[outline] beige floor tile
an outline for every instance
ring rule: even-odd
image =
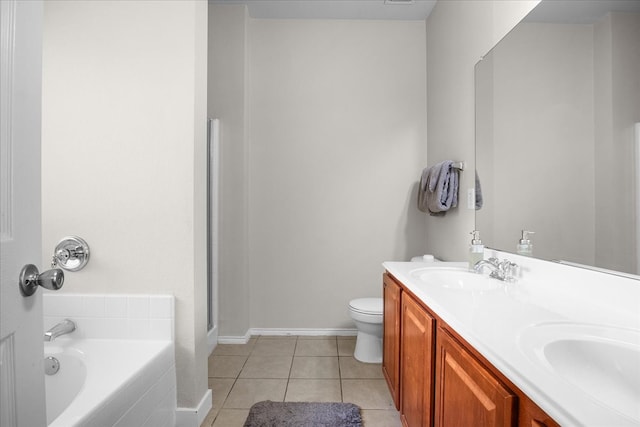
[[[240,374],[239,378],[288,378],[290,373],[293,356],[273,356],[251,355],[245,364]]]
[[[366,427],[402,427],[398,411],[394,409],[388,410],[381,410],[363,409],[361,413],[363,421],[363,425]]]
[[[283,401],[287,385],[287,379],[237,379],[222,408],[229,409],[248,409],[255,403],[265,400],[279,401]]]
[[[291,379],[288,384],[285,401],[298,402],[302,401],[321,402],[342,402],[340,379]]]
[[[220,409],[212,408],[207,415],[200,426],[201,427],[211,427],[214,421],[218,414],[219,410]]]
[[[277,355],[286,355],[293,356],[295,350],[297,338],[293,337],[275,337],[265,338],[261,336],[256,343],[251,354],[254,355],[270,356]]]
[[[319,339],[315,340],[303,339],[298,340],[295,351],[295,356],[337,356],[337,342],[334,336],[332,339]]]
[[[362,409],[382,409],[387,410],[394,409],[394,405],[385,380],[371,379],[342,379],[342,385],[343,401],[356,404]]]
[[[348,357],[339,357],[341,378],[354,379],[383,379],[382,367],[381,364],[367,363],[360,362],[353,357]]]
[[[213,427],[243,427],[247,417],[249,413],[249,409],[221,409],[213,424]]]
[[[248,356],[254,348],[257,338],[251,338],[247,344],[218,344],[214,350],[212,354],[215,356],[226,355],[241,355]]]
[[[349,356],[353,357],[355,349],[356,340],[355,337],[348,339],[337,339],[338,351],[338,356]]]
[[[261,335],[256,337],[258,341],[274,340],[285,341],[296,341],[298,337],[295,335]]]
[[[298,340],[335,340],[337,336],[330,335],[332,336],[322,335],[300,335],[299,337],[298,335]]]
[[[339,379],[340,377],[338,358],[334,357],[320,356],[321,357],[311,356],[297,356],[293,358],[293,363],[290,378],[304,378],[327,379]]]
[[[214,409],[220,409],[223,405],[235,382],[235,379],[231,378],[209,378],[208,383],[209,389],[213,390],[212,391],[212,404]]]
[[[236,378],[243,367],[247,359],[247,356],[210,356],[208,360],[208,367],[209,377],[226,378]]]

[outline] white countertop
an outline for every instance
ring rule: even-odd
[[[520,276],[515,283],[500,282],[496,289],[485,291],[456,290],[422,283],[411,273],[418,269],[461,266],[457,263],[385,262],[382,266],[403,284],[556,421],[563,426],[581,425],[590,426],[640,426],[640,400],[634,415],[630,417],[591,397],[593,393],[586,393],[522,350],[524,340],[535,325],[554,323],[561,325],[585,325],[630,331],[635,338],[640,331],[640,281],[632,279],[520,256],[488,250],[484,257],[494,256],[511,260],[520,266]],[[607,393],[602,384],[596,384],[594,393]],[[545,328],[535,330],[537,334]]]

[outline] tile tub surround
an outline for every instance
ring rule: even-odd
[[[170,295],[104,294],[76,294],[72,293],[60,294],[49,291],[43,293],[44,331],[66,318],[73,320],[78,327],[72,334],[75,338],[161,340],[174,340],[174,297]]]
[[[380,364],[365,364],[354,359],[355,337],[331,336],[253,336],[247,344],[219,344],[209,358],[209,386],[213,391],[213,407],[201,427],[242,427],[252,404],[262,400],[285,401],[324,401],[349,402],[360,406],[365,427],[401,427],[400,421],[383,377]]]
[[[502,259],[508,259],[518,265],[520,272],[515,283],[498,282],[498,288],[492,291],[470,292],[457,292],[432,284],[426,285],[417,279],[414,270],[429,267],[423,263],[386,262],[382,265],[434,312],[560,425],[638,425],[636,421],[596,400],[537,361],[531,361],[519,344],[533,326],[543,324],[568,324],[603,325],[610,328],[636,331],[640,330],[640,281],[633,279],[492,250],[486,250],[485,259],[492,256]]]

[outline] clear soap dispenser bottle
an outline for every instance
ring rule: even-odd
[[[470,234],[474,235],[473,236],[471,243],[469,247],[469,269],[473,271],[475,264],[484,258],[484,246],[480,238],[479,231],[473,230]]]
[[[536,233],[532,231],[522,230],[522,234],[520,239],[517,245],[517,254],[528,256],[533,256],[533,244],[530,239],[529,236]]]

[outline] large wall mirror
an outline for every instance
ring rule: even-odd
[[[483,243],[490,247],[515,253],[521,230],[535,231],[533,257],[558,260],[628,273],[637,274],[640,267],[640,147],[640,75],[640,1],[578,1],[544,0],[476,65],[476,167],[482,192],[483,205],[476,213],[476,228],[481,231]]]

